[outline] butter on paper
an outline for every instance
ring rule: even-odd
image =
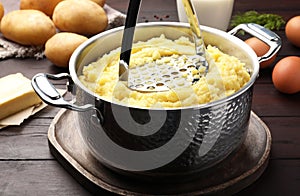
[[[0,37],[0,59],[3,59],[12,57],[21,58],[30,57],[34,58],[39,59],[44,57],[43,48],[35,48],[22,46],[18,44],[8,41],[1,36]],[[13,125],[20,125],[26,119],[33,115],[47,106],[44,102],[42,104],[35,106],[30,107],[26,109],[15,114],[0,120],[0,130],[5,127]],[[126,15],[111,7],[105,4],[104,8],[107,14],[108,18],[108,25],[107,29],[109,29],[124,25],[125,21]],[[60,94],[65,94],[66,90],[59,90]]]
[[[0,130],[8,126],[17,126],[24,122],[24,120],[28,119],[31,116],[35,114],[45,108],[47,105],[46,103],[42,102],[41,104],[34,106],[32,106],[15,114],[0,120]],[[66,94],[66,90],[60,89],[58,89],[58,92],[62,95]]]

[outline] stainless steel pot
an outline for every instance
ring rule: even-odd
[[[260,62],[268,59],[279,50],[281,43],[280,38],[274,33],[254,24],[247,24],[239,26],[228,33],[212,28],[201,26],[205,43],[214,45],[226,53],[237,57],[244,62],[251,75],[250,81],[236,93],[223,99],[202,105],[180,108],[155,109],[132,107],[105,99],[88,90],[79,80],[78,76],[81,75],[83,67],[96,60],[104,54],[120,46],[123,27],[110,30],[94,36],[77,48],[70,60],[69,66],[70,74],[49,75],[40,73],[33,77],[32,84],[35,90],[44,101],[51,105],[78,111],[77,119],[83,139],[95,158],[108,167],[120,173],[141,177],[150,176],[162,177],[189,176],[217,164],[233,152],[238,149],[246,137],[250,115],[252,98],[252,91],[254,83],[258,75]],[[150,23],[138,24],[135,33],[135,41],[141,40],[145,41],[153,37],[165,34],[167,38],[176,39],[183,35],[189,37],[191,36],[188,24],[173,22],[161,22],[157,23]],[[251,48],[240,39],[232,35],[241,29],[252,34],[266,42],[270,45],[270,50],[264,57],[257,57]],[[64,100],[57,92],[48,79],[58,79],[69,78],[68,88],[76,98],[76,103],[72,104]]]

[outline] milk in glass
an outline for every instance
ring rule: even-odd
[[[235,0],[191,0],[197,14],[200,24],[203,25],[212,27],[225,31],[227,30],[229,23],[231,18],[234,1]],[[177,0],[177,5],[179,21],[182,22],[188,22],[187,16],[186,16],[182,0]]]

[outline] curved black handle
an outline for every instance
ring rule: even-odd
[[[128,7],[126,19],[125,24],[122,41],[121,49],[120,60],[122,63],[120,66],[119,74],[120,76],[125,72],[127,71],[130,60],[132,45],[137,18],[139,12],[141,1],[142,0],[130,0]]]

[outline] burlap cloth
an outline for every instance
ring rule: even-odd
[[[15,58],[32,58],[39,59],[44,58],[44,47],[42,46],[26,46],[15,43],[6,39],[1,35],[0,38],[0,59]],[[124,25],[126,16],[120,12],[114,9],[107,5],[105,5],[104,8],[107,14],[108,18],[108,25],[107,29],[109,29]]]

